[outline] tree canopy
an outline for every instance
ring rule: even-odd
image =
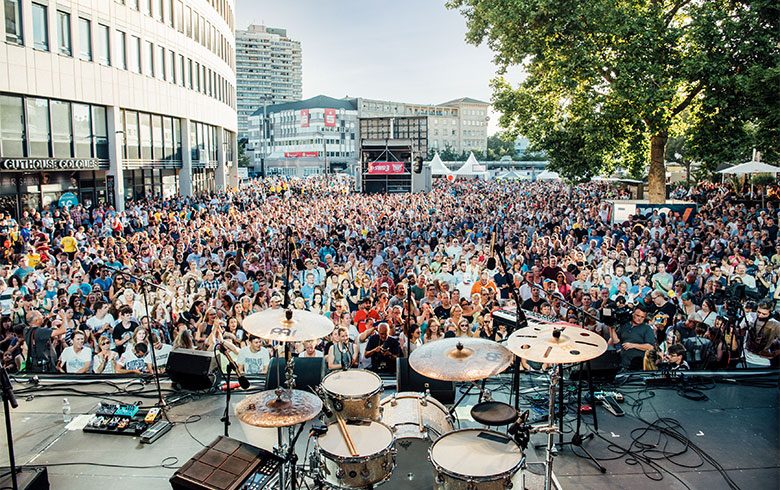
[[[756,146],[772,161],[780,154],[780,110],[777,95],[780,78],[780,10],[775,0],[744,1],[730,0],[591,0],[573,3],[556,0],[449,0],[448,7],[460,10],[467,20],[467,41],[476,44],[486,43],[494,52],[500,75],[492,81],[494,107],[502,113],[500,124],[511,133],[528,136],[533,148],[546,151],[551,167],[569,179],[582,179],[621,166],[637,177],[649,166],[650,199],[657,202],[665,198],[664,148],[669,137],[685,137],[690,156],[714,168],[718,163],[743,161],[750,156],[749,147]],[[526,77],[517,87],[511,85],[504,76],[506,68],[520,66]]]

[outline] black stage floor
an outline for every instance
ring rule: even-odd
[[[584,444],[606,467],[607,473],[602,475],[592,463],[565,447],[555,459],[554,471],[563,488],[591,489],[652,489],[687,488],[712,490],[731,487],[712,463],[719,465],[733,482],[732,488],[751,489],[776,489],[780,483],[780,429],[777,377],[760,382],[731,382],[703,385],[700,392],[684,392],[693,399],[702,394],[708,399],[697,401],[685,398],[674,388],[647,389],[641,383],[624,385],[616,389],[626,394],[625,417],[616,417],[598,407],[599,435]],[[74,415],[89,413],[101,397],[132,403],[142,399],[146,406],[154,403],[152,385],[147,385],[142,393],[127,394],[121,381],[115,386],[43,380],[44,390],[31,391],[28,385],[17,384],[19,406],[12,414],[17,464],[47,465],[52,489],[105,490],[108,484],[112,490],[143,488],[147,490],[170,488],[168,480],[175,470],[158,466],[167,458],[176,457],[180,465],[202,448],[195,439],[207,443],[222,433],[221,417],[224,406],[224,395],[208,396],[175,406],[169,411],[170,419],[177,423],[170,432],[151,445],[144,445],[135,437],[87,434],[79,430],[66,430],[61,411],[63,395],[69,398]],[[684,449],[683,443],[657,431],[642,433],[641,429],[662,418],[659,426],[670,427],[677,423],[693,444],[680,455],[666,458],[660,452],[677,453]],[[535,393],[544,394],[544,381],[541,375],[523,378],[523,406],[530,404]],[[475,426],[466,415],[477,398],[468,396],[459,410],[462,427]],[[506,399],[507,384],[491,383],[495,400]],[[543,460],[543,451],[529,447],[526,454],[530,462]],[[247,439],[239,423],[234,420],[230,435],[241,440]],[[7,450],[3,428],[0,466],[7,466]],[[89,395],[63,394],[59,389],[72,386]],[[532,443],[544,444],[545,436],[539,434],[532,436]],[[634,455],[620,455],[618,447],[633,449]],[[641,435],[641,444],[659,446],[651,449],[631,441]],[[537,488],[539,479],[529,478],[529,488]],[[305,441],[304,436],[298,445],[300,456],[304,453]],[[567,431],[573,427],[573,415],[567,418]],[[532,472],[539,473],[542,468],[532,465]],[[697,450],[712,460],[706,463]],[[140,389],[136,384],[128,387],[128,391]],[[244,395],[233,396],[237,403]]]

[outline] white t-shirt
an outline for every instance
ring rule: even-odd
[[[270,363],[270,355],[268,351],[265,347],[261,347],[258,352],[252,352],[249,346],[244,346],[239,351],[236,362],[243,370],[245,374],[262,374],[266,372]]]
[[[60,356],[60,362],[63,364],[65,372],[70,373],[75,373],[84,368],[85,365],[89,365],[92,359],[92,350],[84,346],[79,353],[76,353],[73,347],[69,346],[63,350]]]
[[[160,349],[154,349],[154,352],[158,368],[164,368],[167,366],[167,362],[170,352],[174,349],[171,345],[163,343]],[[154,365],[151,352],[149,352],[145,358],[145,363],[151,366]]]
[[[324,354],[320,351],[315,349],[313,355],[308,355],[306,351],[301,352],[298,356],[298,357],[303,358],[322,358]]]
[[[98,318],[95,316],[90,317],[85,323],[95,332],[106,324],[107,324],[113,328],[115,320],[111,314],[107,313],[103,318]],[[111,329],[105,334],[109,337],[111,337],[112,331]]]
[[[127,370],[133,371],[134,370],[138,370],[141,372],[146,372],[146,366],[145,357],[139,359],[132,350],[126,350],[118,360],[118,364]]]

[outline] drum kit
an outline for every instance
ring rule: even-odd
[[[553,416],[544,425],[530,426],[511,405],[483,398],[471,411],[472,418],[484,426],[507,426],[506,433],[481,428],[455,429],[454,410],[465,395],[450,410],[427,393],[399,392],[382,398],[383,382],[374,372],[358,369],[333,372],[324,377],[315,394],[295,389],[293,370],[294,359],[288,354],[285,386],[248,396],[235,406],[236,415],[245,426],[277,429],[278,441],[274,450],[285,459],[279,478],[279,488],[297,488],[295,444],[306,423],[322,416],[322,423],[313,423],[314,451],[304,476],[318,488],[365,489],[381,485],[386,488],[486,489],[525,488],[525,451],[531,433],[547,434],[545,489],[552,488],[553,437],[560,432]],[[549,365],[550,391],[549,413],[555,413],[555,391],[560,379],[557,364],[582,362],[595,358],[606,350],[607,344],[600,336],[575,326],[533,324],[529,327],[517,330],[508,338],[506,345],[480,338],[448,338],[425,344],[411,354],[409,364],[418,373],[437,380],[472,383],[483,381],[481,393],[485,395],[484,380],[505,371],[517,356]],[[297,342],[326,337],[333,328],[329,319],[301,310],[265,310],[247,317],[243,327],[252,335],[280,342]],[[290,432],[286,443],[283,437],[285,427]]]

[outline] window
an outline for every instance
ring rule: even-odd
[[[121,31],[117,31],[118,38],[117,49],[117,53],[118,67],[122,69],[128,69],[127,58],[127,45],[126,34]]]
[[[168,61],[166,64],[166,68],[167,74],[166,79],[170,82],[176,84],[176,71],[175,67],[176,55],[173,51],[168,51]]]
[[[174,6],[173,20],[176,25],[176,29],[181,33],[185,33],[184,26],[184,9],[182,0],[176,0]]]
[[[154,46],[150,41],[145,41],[144,64],[144,74],[150,76],[154,76]]]
[[[186,71],[185,60],[183,55],[179,55],[179,69],[180,71],[179,78],[178,82],[180,86],[185,87],[186,83],[186,76],[185,78]]]
[[[156,68],[155,76],[160,80],[166,79],[166,51],[164,47],[157,45],[156,49],[155,70]]]
[[[177,118],[173,118],[173,130],[174,152],[173,160],[182,161],[182,145],[181,124],[181,120]]]
[[[164,149],[162,155],[160,159],[168,161],[173,159],[174,148],[173,135],[173,121],[171,117],[166,117],[162,119],[163,129],[163,141]]]
[[[185,32],[187,37],[191,37],[192,35],[192,12],[191,8],[187,5],[184,18],[185,22],[184,24],[185,26]]]
[[[160,161],[164,159],[163,152],[164,145],[163,144],[163,120],[161,116],[153,115],[152,118],[152,131],[153,153],[153,159]]]
[[[52,141],[53,157],[58,158],[69,158],[72,156],[71,148],[72,136],[70,103],[68,102],[51,100],[50,104],[51,108],[51,125]]]
[[[70,56],[72,55],[71,42],[71,37],[70,14],[62,11],[57,11],[57,27],[58,49],[60,54]]]
[[[106,116],[106,108],[102,106],[92,106],[92,117],[95,146],[95,157],[99,159],[105,160],[109,159],[107,123]]]
[[[194,88],[194,82],[193,75],[194,77],[193,65],[193,61],[190,59],[188,59],[188,74],[189,88],[192,89]]]
[[[130,52],[129,69],[136,73],[141,73],[141,67],[140,63],[141,53],[141,41],[139,37],[131,35],[130,46]]]
[[[72,106],[73,118],[74,154],[74,158],[92,158],[92,132],[91,115],[90,106],[83,104],[78,104],[74,103]]]
[[[88,20],[83,18],[79,18],[79,35],[80,59],[87,61],[92,61],[92,45],[91,22]]]
[[[165,0],[165,3],[163,13],[163,22],[173,28],[175,27],[174,23],[173,14],[173,0]]]
[[[0,98],[0,155],[7,157],[24,157],[24,122],[23,99],[19,97],[1,95]]]
[[[4,0],[5,22],[6,42],[23,45],[22,28],[21,5],[21,0]]]
[[[152,152],[151,154],[152,146],[151,121],[151,115],[146,113],[139,113],[139,138],[141,149],[141,160],[152,160]]]
[[[32,6],[33,28],[33,35],[34,49],[49,51],[48,32],[48,28],[47,7],[33,2]]]
[[[98,23],[98,63],[108,66],[111,66],[110,31],[109,27]]]
[[[127,111],[125,115],[125,130],[126,152],[126,158],[132,160],[137,160],[139,157],[138,136],[139,138],[138,127],[138,113],[131,111]]]
[[[49,157],[49,142],[50,136],[49,113],[49,105],[47,99],[31,98],[27,98],[28,135],[29,147],[28,157]]]

